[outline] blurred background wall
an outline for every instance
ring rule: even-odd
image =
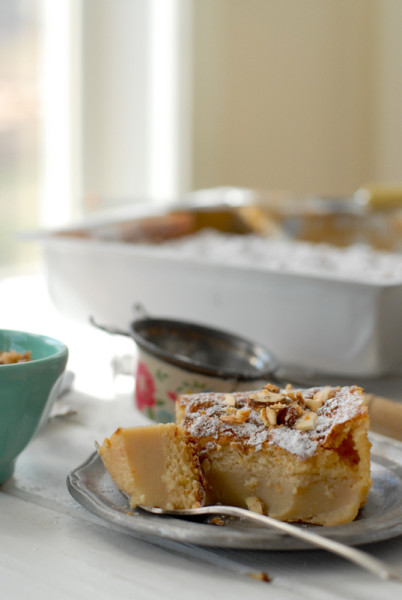
[[[86,113],[85,136],[87,170],[84,174],[84,188],[102,193],[120,190],[126,194],[155,192],[168,195],[205,187],[229,185],[332,194],[350,194],[364,182],[374,180],[402,180],[401,142],[402,126],[402,3],[398,0],[216,0],[169,2],[171,20],[164,19],[164,36],[158,35],[163,57],[171,53],[170,75],[157,90],[161,104],[159,108],[152,103],[155,79],[161,81],[163,65],[152,64],[150,53],[141,60],[145,70],[139,75],[136,60],[145,47],[140,47],[132,25],[138,18],[153,21],[163,2],[154,2],[154,16],[139,2],[126,3],[129,18],[111,19],[116,3],[90,0],[84,6],[84,64],[90,79],[84,81],[84,92],[91,114]],[[152,148],[144,127],[152,115],[140,106],[141,98],[145,106],[154,107],[154,118],[165,102],[165,119],[169,119],[173,127],[163,138],[163,116],[160,120],[161,136],[154,135]],[[90,65],[97,35],[107,40],[109,60],[99,70]],[[153,184],[142,161],[156,146],[160,146],[159,164],[153,165]],[[141,151],[134,146],[141,129],[144,140]],[[143,98],[135,88],[139,78],[142,82]],[[170,167],[171,178],[162,173],[164,163]],[[115,113],[106,110],[105,102],[115,105]],[[124,106],[120,101],[125,84]]]
[[[194,183],[196,187],[226,183],[270,189],[289,189],[302,192],[350,193],[362,182],[372,177],[376,164],[375,136],[380,34],[377,24],[386,4],[368,0],[339,1],[293,0],[252,0],[248,2],[234,0],[205,0],[194,5],[195,28],[194,109]]]

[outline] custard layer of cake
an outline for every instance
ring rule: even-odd
[[[107,470],[119,489],[128,496],[132,507],[139,505],[155,506],[171,509],[200,507],[204,502],[205,494],[202,475],[196,454],[183,429],[175,424],[174,423],[127,428],[118,428],[110,438],[106,438],[98,451]]]
[[[352,521],[366,501],[371,484],[370,473],[370,444],[367,437],[368,414],[362,389],[358,387],[293,389],[289,386],[283,390],[269,384],[259,392],[240,392],[231,394],[209,393],[181,396],[177,403],[177,422],[181,424],[196,447],[207,484],[208,501],[245,507],[267,514],[280,520],[305,522],[324,525],[336,525]]]

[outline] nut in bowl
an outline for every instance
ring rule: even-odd
[[[137,408],[154,421],[165,423],[175,421],[175,403],[178,396],[184,394],[215,391],[229,393],[235,391],[255,389],[274,376],[276,364],[271,353],[263,347],[226,332],[193,323],[167,319],[145,318],[136,320],[131,324],[130,333],[138,346],[135,399]]]
[[[68,349],[62,342],[43,335],[11,330],[0,330],[0,485],[13,475],[16,459],[34,437],[47,418],[54,401],[57,396],[68,357]]]

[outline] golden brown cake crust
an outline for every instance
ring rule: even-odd
[[[294,389],[289,386],[283,390],[268,384],[263,392],[239,392],[230,394],[218,393],[204,393],[180,396],[177,402],[177,422],[181,422],[191,438],[197,440],[198,447],[202,446],[209,448],[226,443],[235,443],[257,452],[267,445],[275,445],[295,455],[301,460],[305,460],[313,456],[318,447],[325,448],[338,448],[345,437],[345,424],[349,428],[365,423],[368,428],[368,413],[362,388],[356,386],[346,387],[314,387],[306,389]],[[267,402],[265,396],[270,396]]]

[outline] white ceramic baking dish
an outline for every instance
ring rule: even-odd
[[[376,377],[398,371],[402,364],[402,280],[381,282],[345,279],[319,274],[292,273],[260,268],[257,264],[223,264],[198,257],[164,254],[160,246],[123,242],[116,233],[116,216],[109,220],[105,217],[99,221],[87,222],[78,227],[36,235],[43,247],[45,269],[50,294],[56,306],[70,316],[86,320],[92,315],[98,322],[124,328],[132,321],[134,305],[139,302],[150,316],[188,320],[220,328],[248,338],[269,348],[281,364],[315,372],[347,376]],[[154,207],[149,214],[159,214]],[[169,212],[169,207],[164,207],[162,213]],[[135,214],[145,214],[136,209]]]

